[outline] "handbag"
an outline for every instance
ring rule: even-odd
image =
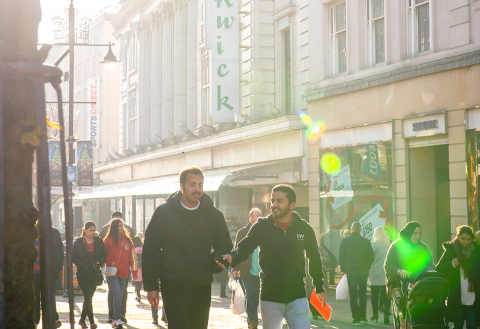
[[[116,266],[107,266],[105,271],[105,275],[108,277],[113,277],[117,275],[117,272],[118,270]],[[117,265],[120,259],[121,255],[121,254],[123,250],[123,248],[122,247],[117,261],[116,263]],[[122,239],[122,244],[123,246],[124,239]]]
[[[93,282],[95,286],[99,286],[103,284],[104,280],[104,278],[101,270],[100,267],[95,265],[93,258],[93,254],[91,250],[88,246],[86,242],[85,238],[83,238],[83,241],[87,250],[87,252],[92,262],[93,268],[91,272]]]

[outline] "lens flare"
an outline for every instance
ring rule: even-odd
[[[322,170],[329,175],[333,175],[337,173],[341,168],[341,161],[339,157],[336,154],[332,153],[327,153],[322,156],[322,157],[320,161],[320,165]]]
[[[310,126],[313,122],[311,118],[304,112],[303,111],[299,111],[298,113],[302,121],[306,126]]]
[[[396,242],[397,251],[399,255],[399,258],[402,264],[403,268],[411,273],[413,277],[417,275],[426,271],[431,264],[432,260],[428,247],[427,249],[401,239]]]

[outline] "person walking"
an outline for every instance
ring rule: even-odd
[[[264,218],[260,218],[251,227],[245,238],[239,242],[237,248],[232,252],[222,257],[235,267],[246,261],[255,251],[259,247],[259,258],[261,285],[262,286],[260,299],[261,306],[262,324],[264,329],[281,329],[285,319],[290,329],[310,329],[310,318],[309,307],[305,287],[305,255],[309,260],[309,273],[313,280],[317,296],[323,303],[327,300],[327,294],[323,287],[323,270],[314,229],[294,211],[296,204],[296,192],[290,185],[281,184],[274,187],[271,194],[271,214]]]
[[[258,261],[259,248],[257,247],[253,253],[245,262],[232,269],[232,274],[235,278],[239,278],[245,293],[246,305],[247,321],[249,328],[254,329],[258,328],[258,310],[260,290],[260,277],[259,279],[260,267]],[[262,214],[259,208],[252,208],[249,213],[249,223],[237,232],[235,242],[235,248],[237,248],[239,243],[245,238],[250,229],[258,220],[258,219]]]
[[[376,227],[374,231],[371,243],[374,255],[374,260],[370,272],[371,300],[373,312],[372,321],[378,321],[379,315],[379,303],[383,307],[384,317],[384,324],[389,324],[390,308],[391,302],[386,293],[386,280],[384,268],[384,264],[388,250],[390,246],[390,240],[384,227]]]
[[[114,211],[111,216],[111,220],[105,225],[101,229],[99,235],[100,238],[103,239],[106,237],[111,224],[114,219],[123,219],[123,214],[119,211]],[[127,281],[127,285],[125,285],[125,291],[123,296],[122,303],[121,316],[122,322],[127,323],[126,314],[127,303],[128,293],[127,289],[128,287],[128,283],[131,278],[131,274],[129,270],[128,280]],[[112,323],[114,319],[113,318],[113,289],[109,287],[108,294],[108,310],[109,314],[108,318],[106,322],[108,323]],[[132,228],[128,225],[124,223],[124,226],[127,232],[129,233],[130,237],[135,236]]]
[[[366,312],[367,302],[367,282],[370,268],[374,260],[374,253],[370,241],[360,235],[362,225],[358,222],[354,222],[351,226],[351,234],[342,240],[339,247],[339,262],[342,272],[346,273],[350,298],[350,306],[353,319],[352,324],[357,325],[367,322]]]
[[[150,303],[158,308],[159,298],[159,291],[158,280],[160,280],[162,298],[169,329],[204,329],[208,328],[208,322],[211,299],[211,286],[214,273],[219,273],[222,269],[215,263],[222,260],[222,255],[231,250],[233,246],[223,214],[214,206],[211,198],[203,192],[204,175],[200,168],[191,167],[183,170],[180,174],[180,191],[173,194],[161,205],[156,209],[146,230],[143,251],[142,272],[144,288]]]
[[[476,318],[480,316],[475,309],[475,304],[480,298],[480,247],[474,241],[474,233],[470,226],[463,225],[457,227],[457,232],[456,237],[452,242],[447,242],[442,245],[444,252],[439,262],[436,267],[437,271],[444,274],[449,281],[450,289],[447,304],[448,316],[449,322],[454,322],[454,329],[463,329],[465,322],[467,329],[477,329]]]
[[[135,288],[136,296],[135,298],[137,302],[141,302],[141,296],[140,294],[142,286],[142,258],[143,242],[140,236],[136,235],[133,239],[133,243],[135,248],[135,253],[137,257],[138,263],[137,279],[132,281],[133,284]]]
[[[106,267],[107,265],[106,273],[109,286],[113,293],[113,319],[112,326],[115,328],[123,328],[123,322],[121,318],[121,314],[122,300],[124,296],[129,274],[129,268],[131,268],[133,279],[137,280],[137,262],[134,250],[134,246],[129,234],[125,229],[124,224],[122,219],[116,218],[112,222],[104,242],[107,254]],[[116,268],[116,273],[108,274],[109,270],[115,271]]]
[[[96,224],[92,221],[86,221],[82,233],[82,237],[76,240],[72,249],[72,262],[77,266],[77,278],[84,297],[83,306],[79,324],[83,328],[87,328],[85,320],[88,315],[91,329],[97,328],[94,317],[92,301],[97,285],[103,281],[103,277],[100,277],[100,282],[97,281],[101,272],[100,267],[107,261],[107,253],[102,239],[95,236]]]
[[[37,237],[35,241],[35,247],[37,251],[37,258],[34,264],[34,283],[35,305],[35,315],[36,325],[38,325],[40,321],[41,305],[41,285],[40,262],[40,237],[38,233],[38,220],[36,225],[37,231]],[[54,256],[54,268],[53,272],[54,278],[55,283],[62,271],[64,259],[64,254],[63,245],[59,231],[54,227],[52,225],[52,233]],[[62,323],[59,319],[58,313],[56,309],[56,302],[55,304],[56,328],[61,327]]]

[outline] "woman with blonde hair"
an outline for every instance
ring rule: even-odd
[[[374,261],[370,270],[371,301],[373,312],[372,321],[377,321],[379,317],[378,315],[379,305],[379,296],[380,298],[380,305],[383,306],[384,312],[384,323],[389,325],[390,305],[390,301],[386,293],[386,278],[384,268],[384,264],[389,247],[391,243],[384,227],[376,227],[371,242],[374,253]]]

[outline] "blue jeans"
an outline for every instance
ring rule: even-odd
[[[476,324],[475,305],[460,305],[459,311],[458,315],[457,320],[454,325],[454,329],[463,329],[464,325],[464,322],[466,322],[466,328],[469,329],[476,329]]]
[[[280,303],[265,301],[261,300],[261,312],[263,325],[263,329],[283,329],[283,319],[287,320],[288,329],[310,329],[310,319],[309,306],[307,298],[300,298],[288,303]]]
[[[246,309],[248,324],[250,324],[254,321],[258,322],[258,307],[259,303],[260,283],[260,278],[257,276],[251,276],[247,278],[240,278],[243,285],[246,299]]]
[[[114,276],[116,277],[107,277],[108,285],[109,283],[109,288],[111,288],[113,293],[113,319],[116,320],[121,319],[121,315],[122,301],[125,290],[125,289],[127,282],[127,278],[121,278]]]

